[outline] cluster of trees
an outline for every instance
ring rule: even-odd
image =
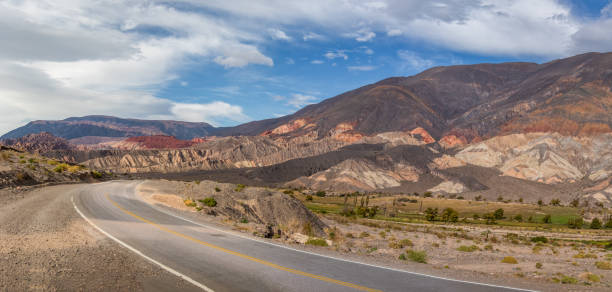
[[[357,206],[358,198],[360,195],[359,191],[352,194],[348,194],[344,195],[344,199],[343,208],[340,214],[348,217],[355,216],[359,216],[365,218],[371,218],[375,217],[379,210],[377,206],[369,207],[369,201],[370,195],[365,195],[361,196],[359,206]],[[352,196],[353,198],[353,204],[351,208],[348,203],[348,198]]]
[[[440,220],[444,222],[449,222],[453,223],[457,222],[459,218],[458,216],[458,212],[455,210],[451,208],[445,208],[440,215]],[[425,216],[426,220],[431,221],[436,221],[438,218],[438,208],[427,208],[425,211]]]
[[[588,224],[588,228],[593,229],[612,229],[612,217],[609,217],[605,224],[599,218],[595,218]],[[582,228],[586,225],[582,217],[573,217],[568,219],[568,227],[574,229],[578,229]]]

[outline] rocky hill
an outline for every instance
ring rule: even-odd
[[[44,133],[33,134],[29,134],[19,138],[2,140],[1,142],[3,145],[29,152],[36,153],[44,153],[55,150],[73,150],[76,148],[72,145],[65,139],[54,136],[50,133],[42,132]]]
[[[34,134],[42,132],[47,132],[59,137],[66,139],[72,139],[86,137],[131,137],[140,136],[163,135],[173,136],[178,139],[187,140],[210,135],[209,134],[215,128],[206,123],[195,123],[176,121],[125,119],[107,116],[86,116],[84,117],[74,117],[58,121],[33,121],[22,127],[18,128],[3,135],[0,139],[18,138],[30,134]]]

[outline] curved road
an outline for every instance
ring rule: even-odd
[[[185,219],[158,209],[143,201],[134,193],[138,182],[110,182],[90,185],[72,197],[75,209],[91,224],[106,235],[143,257],[206,291],[525,291],[519,289],[446,279],[347,261],[296,250],[243,237]]]

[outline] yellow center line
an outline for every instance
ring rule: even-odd
[[[106,194],[106,198],[115,206],[127,214],[139,220],[152,225],[161,230],[194,242],[220,251],[246,259],[255,262],[280,270],[295,274],[343,286],[352,288],[363,291],[378,292],[382,290],[374,289],[343,281],[337,280],[323,276],[313,274],[282,266],[234,251],[218,246],[172,230],[144,218],[122,207],[110,198],[108,194]]]

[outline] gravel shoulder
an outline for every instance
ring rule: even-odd
[[[20,192],[13,190],[0,190],[0,291],[31,291],[35,290],[54,291],[60,290],[113,291],[170,291],[174,290],[189,291],[200,291],[193,286],[129,251],[100,233],[83,220],[73,208],[70,197],[81,189],[83,185],[61,185]]]

